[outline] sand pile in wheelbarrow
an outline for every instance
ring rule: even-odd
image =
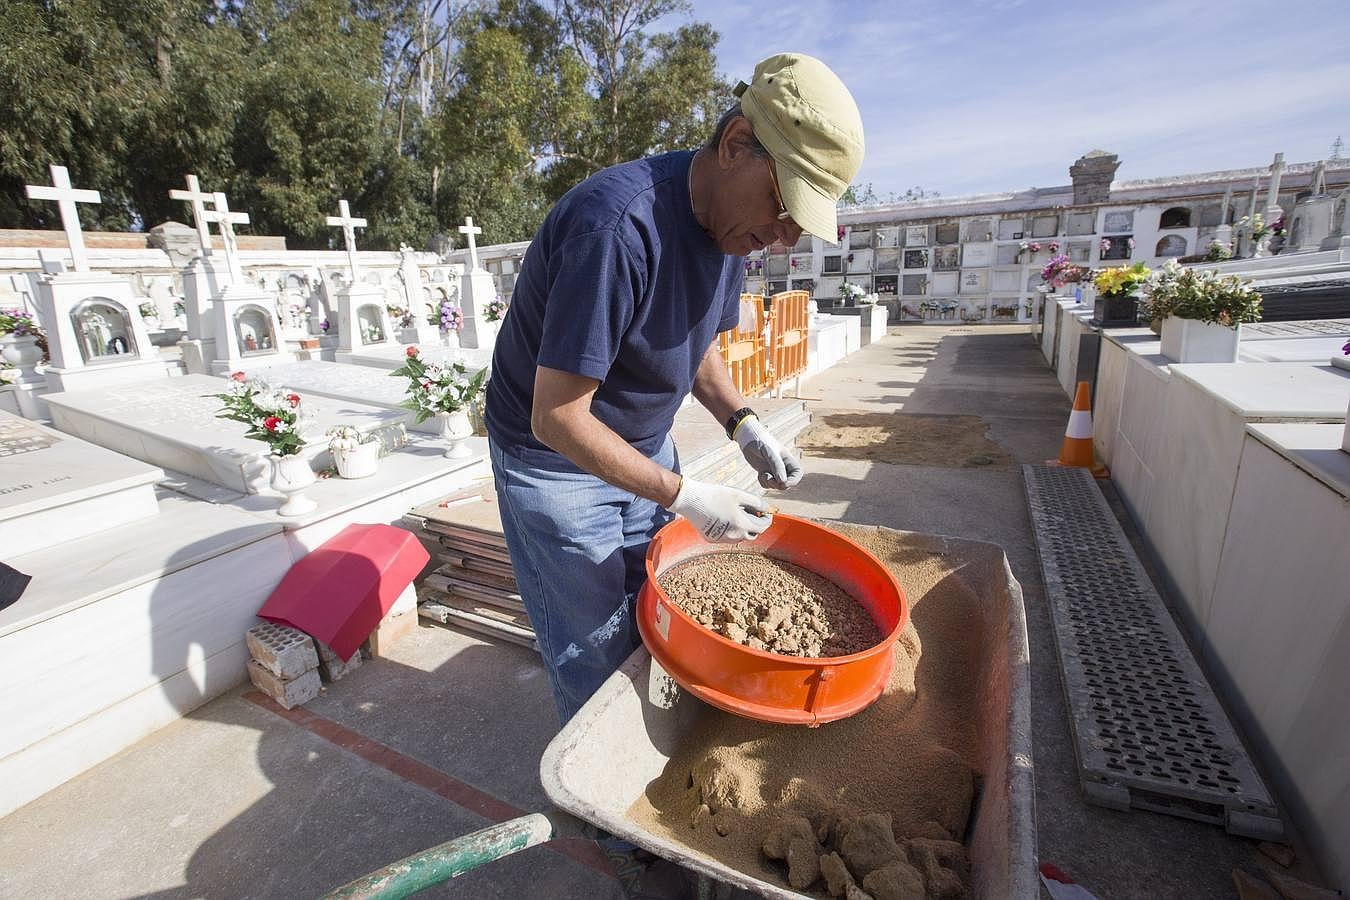
[[[911,618],[897,643],[895,669],[880,700],[857,715],[813,729],[757,722],[708,708],[696,722],[664,770],[628,812],[641,826],[683,843],[749,875],[814,895],[881,899],[962,897],[969,882],[969,862],[963,843],[975,792],[976,688],[973,679],[982,650],[969,623],[980,613],[979,597],[943,557],[906,548],[899,535],[842,526],[838,529],[876,554],[904,586],[911,605]]]
[[[754,553],[715,553],[694,558],[663,573],[659,580],[668,597],[700,624],[744,646],[779,654],[809,657],[835,657],[860,652],[879,643],[883,636],[869,614],[838,586],[822,576],[794,564]]]

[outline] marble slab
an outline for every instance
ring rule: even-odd
[[[164,475],[160,469],[8,413],[0,412],[0,545],[6,560],[156,515],[154,483]]]
[[[440,425],[434,418],[415,425],[413,413],[399,405],[406,397],[406,379],[391,377],[391,371],[371,366],[314,360],[269,366],[256,372],[245,366],[246,374],[262,376],[274,384],[282,384],[305,396],[316,396],[339,400],[353,401],[398,412],[405,417],[405,424],[408,429],[428,434],[439,434]]]
[[[459,361],[472,372],[491,366],[492,348],[469,348],[451,349],[439,344],[427,345],[419,345],[419,352],[424,361],[443,363]],[[391,346],[386,348],[358,351],[342,355],[341,363],[393,370],[401,367],[406,359],[406,346]]]
[[[221,402],[210,395],[222,392],[227,379],[204,375],[187,375],[178,378],[108,389],[50,394],[47,399],[55,426],[60,430],[143,461],[177,471],[244,493],[260,493],[270,485],[271,465],[264,443],[244,438],[245,425],[218,417]],[[364,433],[402,430],[403,413],[369,404],[302,394],[304,409],[314,416],[310,430],[314,437],[304,453],[319,467],[327,465],[325,429],[340,424],[353,425]]]
[[[1219,364],[1174,364],[1169,367],[1171,373],[1201,387],[1246,420],[1273,419],[1320,419],[1326,422],[1344,422],[1350,400],[1350,373],[1327,365],[1259,365],[1239,363]]]
[[[1350,339],[1350,331],[1343,335],[1314,337],[1310,336],[1279,339],[1264,339],[1249,342],[1245,339],[1239,342],[1238,357],[1240,362],[1303,363],[1322,363],[1340,354],[1342,346]]]
[[[1345,426],[1336,424],[1280,423],[1248,424],[1247,432],[1304,471],[1350,500],[1350,454],[1340,448]]]

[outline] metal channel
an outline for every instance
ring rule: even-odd
[[[1024,480],[1048,598],[1082,787],[1089,802],[1118,809],[1140,808],[1220,824],[1233,834],[1269,840],[1281,838],[1284,829],[1273,801],[1167,609],[1143,569],[1094,479],[1085,469],[1024,465]]]

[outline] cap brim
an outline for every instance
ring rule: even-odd
[[[784,205],[796,223],[805,231],[831,244],[839,243],[837,224],[837,199],[819,190],[793,167],[775,158],[779,186]]]

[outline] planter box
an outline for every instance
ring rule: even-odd
[[[1233,363],[1237,361],[1240,327],[1229,328],[1225,326],[1169,316],[1162,324],[1161,341],[1163,355],[1174,362],[1183,363]]]
[[[1093,321],[1103,327],[1134,327],[1137,323],[1138,296],[1132,293],[1123,295],[1111,294],[1113,295],[1097,294],[1093,300]]]

